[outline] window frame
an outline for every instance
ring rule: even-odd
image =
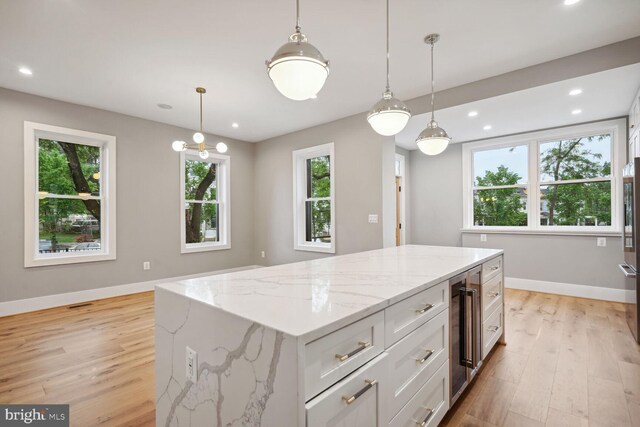
[[[336,247],[336,239],[335,192],[335,163],[334,142],[298,150],[294,150],[292,154],[293,162],[293,222],[294,250],[327,253],[335,253]],[[306,234],[306,215],[305,202],[315,200],[329,200],[331,205],[330,213],[331,217],[330,229],[331,239],[331,243],[313,242],[308,242],[305,240]],[[307,160],[321,156],[329,156],[330,168],[330,196],[327,198],[307,198],[307,173],[306,166]]]
[[[180,231],[180,239],[181,254],[196,253],[210,251],[230,249],[231,245],[230,191],[231,161],[230,156],[216,153],[210,153],[208,158],[203,160],[199,156],[197,150],[187,150],[180,153]],[[220,229],[218,230],[219,242],[186,243],[186,223],[185,204],[189,202],[185,199],[185,192],[186,160],[194,160],[206,163],[217,163],[216,180],[216,201],[213,203],[218,205],[218,225]]]
[[[621,211],[619,206],[622,189],[622,176],[621,171],[626,159],[626,153],[624,149],[624,139],[626,125],[624,119],[608,120],[526,133],[513,136],[495,138],[464,144],[462,148],[463,188],[463,232],[492,232],[534,234],[621,234]],[[539,168],[540,145],[548,142],[606,133],[611,134],[611,173],[609,180],[600,178],[592,179],[561,181],[565,184],[589,182],[611,182],[611,226],[540,226],[540,212],[539,205],[541,185],[548,185],[554,181],[542,181]],[[527,226],[474,226],[473,209],[473,196],[475,177],[473,158],[474,152],[517,146],[528,145],[527,185],[513,185],[514,187],[526,188],[528,194],[527,203]]]
[[[24,233],[25,237],[24,254],[24,266],[28,268],[33,267],[71,264],[88,262],[116,260],[116,137],[97,133],[32,122],[24,121]],[[38,253],[39,243],[39,163],[38,152],[40,139],[60,140],[65,142],[96,147],[100,147],[100,197],[91,197],[101,201],[101,247],[100,251],[88,251],[84,253],[75,252],[43,254]],[[68,199],[83,199],[87,197],[69,196],[62,197]]]

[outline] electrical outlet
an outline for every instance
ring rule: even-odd
[[[261,251],[261,258],[265,258],[266,254],[265,256],[265,251]]]
[[[480,237],[480,241],[482,242],[486,242],[487,240],[487,235],[485,234],[481,234]]]
[[[597,246],[600,247],[605,247],[607,246],[606,237],[598,237],[597,240]]]
[[[197,353],[196,351],[187,346],[186,349],[186,378],[193,383],[197,383],[198,372]]]
[[[146,270],[150,270],[151,266],[149,261],[145,261],[144,263],[143,261],[143,269]]]
[[[376,214],[369,214],[368,218],[368,222],[371,223],[378,223],[378,215]]]

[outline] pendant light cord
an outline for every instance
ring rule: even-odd
[[[299,33],[300,33],[301,29],[300,24],[299,2],[299,0],[296,0],[296,32]]]
[[[200,133],[203,133],[203,110],[202,97],[202,93],[199,93],[200,97]]]
[[[390,82],[389,84],[390,78],[390,57],[389,50],[390,52],[389,43],[389,32],[390,34],[389,27],[389,0],[386,0],[386,74],[386,91],[390,91]]]
[[[434,121],[434,96],[435,98],[434,89],[434,73],[433,58],[434,44],[436,43],[431,43],[431,106],[432,112],[431,117],[431,121]]]

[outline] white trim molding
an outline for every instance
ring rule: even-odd
[[[165,283],[234,272],[259,268],[263,266],[255,265],[241,267],[214,271],[170,278],[118,285],[67,293],[50,295],[19,300],[0,302],[0,317],[13,315],[63,306],[76,304],[108,298],[144,292],[153,291],[156,285]]]
[[[24,251],[24,267],[31,267],[111,260],[116,260],[116,138],[113,136],[43,124],[25,121],[24,126],[24,234],[25,238]],[[87,196],[58,196],[57,198],[96,199],[101,201],[101,249],[94,251],[45,254],[39,253],[39,195],[38,180],[39,162],[38,143],[40,138],[62,141],[69,143],[100,147],[100,197]],[[56,198],[57,195],[46,195],[47,198]]]
[[[292,151],[293,165],[293,204],[294,250],[330,253],[335,254],[336,248],[335,181],[335,161],[334,142],[329,143],[304,149],[296,150]],[[317,200],[324,200],[329,199],[331,207],[330,212],[331,219],[330,226],[330,235],[331,239],[330,243],[318,242],[309,242],[305,241],[306,220],[305,211],[305,204],[307,197],[306,160],[322,156],[329,156],[330,168],[330,196],[327,198],[321,198]]]
[[[531,291],[592,299],[619,302],[623,302],[631,301],[631,291],[623,289],[619,289],[586,285],[544,281],[510,277],[505,277],[505,288]]]

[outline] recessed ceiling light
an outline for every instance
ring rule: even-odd
[[[173,108],[171,105],[162,103],[158,103],[157,106],[162,109],[169,110]]]
[[[579,2],[581,0],[564,0],[564,5],[573,5]]]
[[[239,126],[239,124],[235,122],[233,122],[231,126],[234,128],[238,128]]]
[[[571,114],[576,115],[577,115],[583,112],[582,111],[581,109],[575,109],[571,111]]]
[[[32,75],[33,73],[30,69],[25,67],[20,67],[18,71],[23,74],[26,75]]]
[[[478,112],[476,111],[471,111],[468,113],[468,117],[476,117],[478,114]]]
[[[491,130],[492,128],[492,126],[490,125],[485,125],[483,128],[483,130]]]
[[[569,92],[569,95],[574,96],[579,95],[583,92],[582,89],[576,88],[578,89],[574,89]]]

